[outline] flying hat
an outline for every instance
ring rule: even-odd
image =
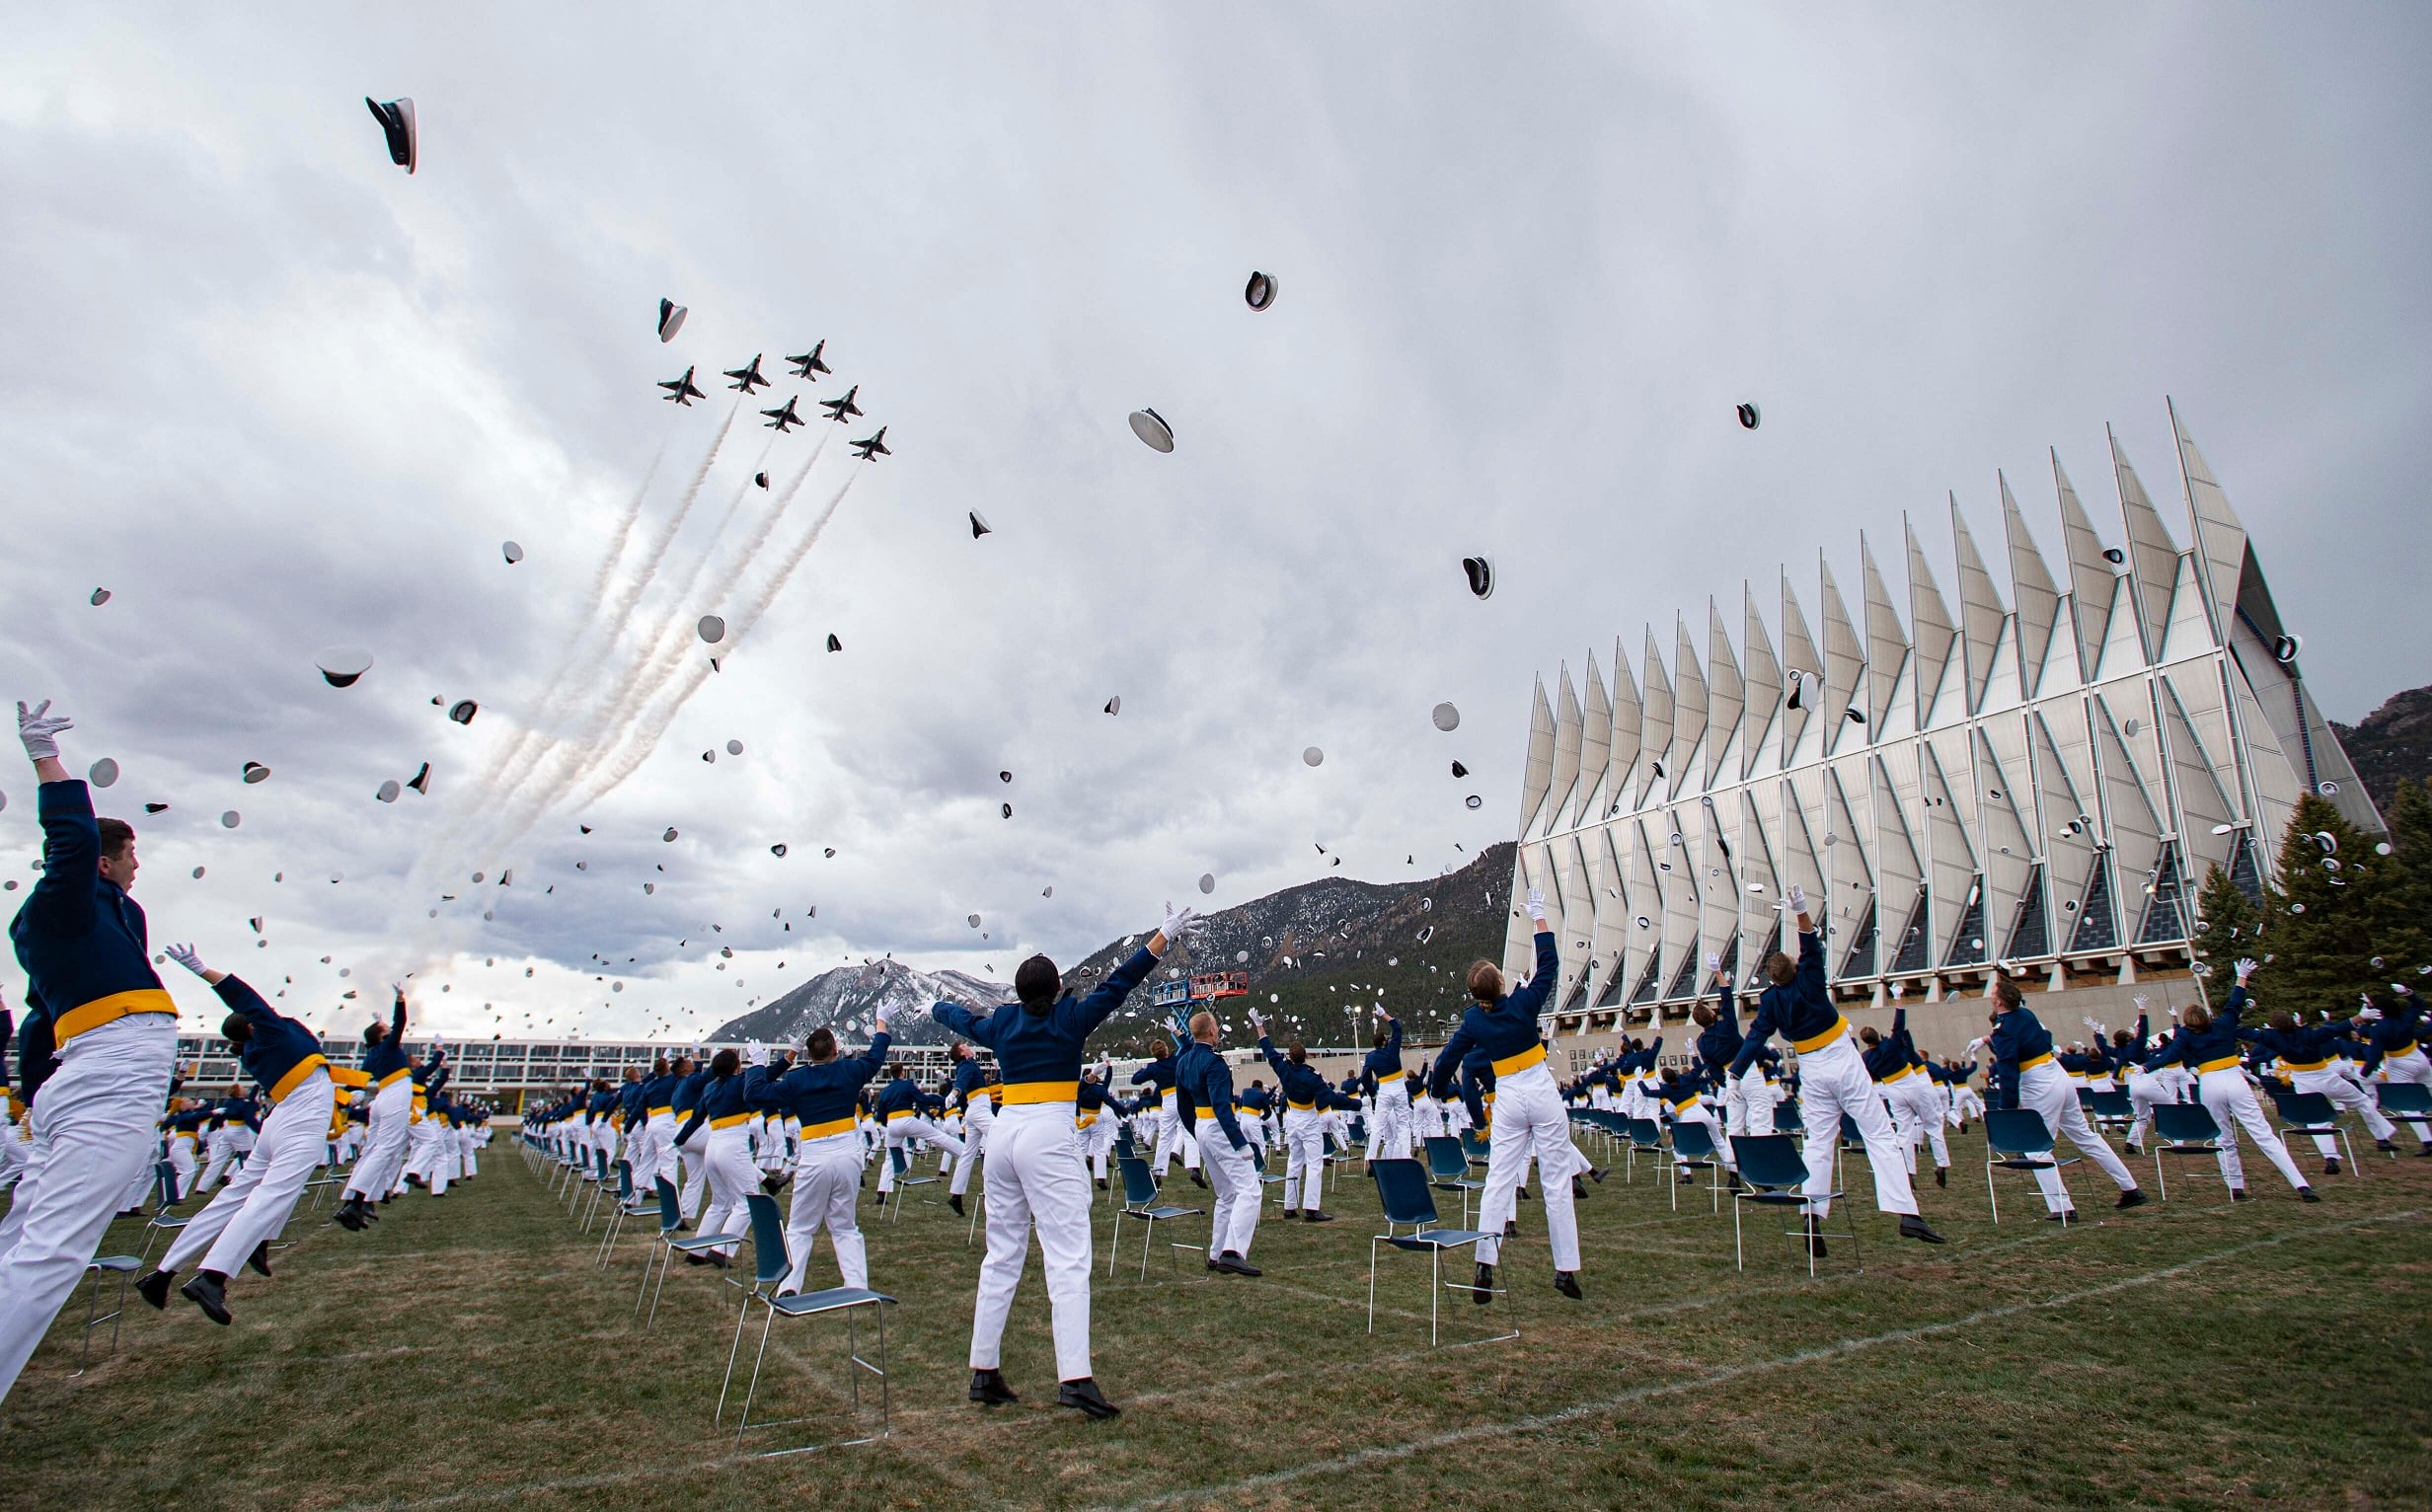
[[[430,775],[430,763],[424,762],[420,766],[416,776],[405,785],[419,794],[427,794]]]
[[[92,592],[89,599],[91,605],[98,607],[107,603],[112,598],[112,591],[103,587],[96,587]]]
[[[1174,436],[1170,425],[1154,409],[1144,408],[1132,413],[1128,417],[1129,424],[1136,436],[1151,448],[1161,453],[1171,453],[1175,448]]]
[[[467,699],[456,702],[447,709],[447,718],[452,721],[468,725],[478,713],[478,705],[474,700]]]
[[[1454,760],[1451,764],[1451,774],[1457,779],[1466,777],[1469,773],[1464,764],[1458,760]]]
[[[1103,712],[1109,716],[1118,716],[1121,702],[1119,695],[1109,699],[1103,707]]]
[[[771,487],[769,477],[766,472],[759,472],[754,474],[754,482],[757,487],[765,491]]]
[[[831,633],[826,638],[826,649],[830,652],[839,652],[842,648],[841,641],[835,634]]]
[[[105,757],[93,763],[89,771],[88,780],[94,788],[107,788],[113,786],[119,776],[119,764],[114,759]]]
[[[374,795],[377,800],[386,803],[394,803],[402,793],[401,785],[392,779],[381,782]]]
[[[977,511],[969,511],[969,523],[973,539],[977,539],[992,532],[992,528]]]
[[[256,785],[267,779],[271,774],[271,769],[260,762],[248,761],[242,767],[242,781],[249,785]]]
[[[782,859],[788,854],[788,846],[784,843],[775,843],[770,848],[772,855]]]
[[[730,756],[739,756],[743,750],[743,746],[739,739],[729,739],[725,744],[726,753]]]
[[[338,646],[323,650],[316,658],[317,666],[329,686],[342,689],[350,686],[372,667],[374,657],[368,649],[352,646]]]
[[[384,130],[390,155],[394,164],[413,174],[418,164],[418,136],[415,106],[411,98],[403,97],[384,104],[365,97],[365,104]]]
[[[1736,413],[1739,422],[1745,428],[1752,430],[1758,428],[1762,417],[1758,406],[1753,403],[1742,403],[1736,406]]]
[[[1270,307],[1278,290],[1277,280],[1273,275],[1260,271],[1254,270],[1247,283],[1244,292],[1245,303],[1254,312],[1262,312]]]
[[[234,829],[242,823],[240,812],[232,809],[223,812],[220,817],[220,822],[224,828]]]
[[[501,551],[505,563],[510,566],[520,563],[526,554],[520,544],[512,540],[508,540],[502,543]]]
[[[1494,587],[1494,570],[1490,558],[1482,554],[1464,558],[1461,565],[1468,581],[1470,590],[1476,598],[1482,600],[1490,597]]]
[[[1204,894],[1212,894],[1215,887],[1215,879],[1212,873],[1203,873],[1198,882],[1199,890]]]
[[[1306,748],[1302,754],[1302,758],[1306,765],[1314,768],[1320,766],[1325,759],[1322,749],[1314,745]]]
[[[658,338],[663,343],[671,341],[681,329],[688,313],[688,307],[677,305],[663,297],[659,302],[659,313],[657,326]]]
[[[1477,794],[1471,794],[1465,800],[1466,807],[1473,810],[1482,807],[1482,798]]]
[[[697,623],[697,631],[702,641],[715,644],[722,641],[725,634],[725,623],[722,617],[714,614],[708,614],[701,617]]]
[[[1449,732],[1457,728],[1460,722],[1460,714],[1456,706],[1447,701],[1434,706],[1431,717],[1435,727],[1442,731]]]

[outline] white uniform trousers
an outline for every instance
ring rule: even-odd
[[[2243,1170],[2237,1138],[2242,1129],[2294,1188],[2308,1185],[2260,1108],[2256,1098],[2242,1070],[2231,1067],[2199,1074],[2199,1098],[2211,1112],[2221,1131],[2219,1163],[2226,1182],[2234,1189],[2243,1189]]]
[[[175,1175],[177,1192],[181,1199],[193,1189],[194,1178],[198,1169],[194,1154],[195,1140],[190,1136],[173,1135],[168,1143],[167,1158],[171,1165]]]
[[[1367,1153],[1368,1159],[1410,1159],[1412,1154],[1412,1120],[1406,1074],[1391,1081],[1381,1082],[1377,1094]]]
[[[1423,1140],[1433,1137],[1443,1137],[1445,1133],[1442,1104],[1430,1096],[1420,1096],[1412,1100],[1413,1139],[1423,1148]]]
[[[2093,1130],[2078,1097],[2076,1083],[2054,1063],[2049,1061],[2020,1070],[2018,1082],[2018,1104],[2039,1114],[2048,1132],[2057,1138],[2066,1138],[2124,1192],[2136,1188],[2137,1179],[2097,1131]],[[2056,1167],[2036,1171],[2037,1181],[2051,1213],[2074,1212],[2074,1203]]]
[[[2175,1063],[2159,1073],[2133,1072],[2128,1079],[2128,1090],[2135,1117],[2125,1143],[2139,1149],[2146,1144],[2154,1122],[2154,1109],[2162,1104],[2183,1100],[2193,1090],[2191,1076]]]
[[[2387,1083],[2432,1085],[2432,1061],[2419,1045],[2402,1056],[2385,1057],[2380,1068],[2380,1080]],[[2432,1125],[2420,1120],[2408,1120],[2409,1131],[2418,1141],[2432,1143]]]
[[[868,1289],[869,1283],[865,1242],[858,1226],[856,1207],[862,1167],[862,1141],[857,1129],[800,1142],[798,1147],[787,1234],[787,1246],[791,1269],[781,1291],[803,1292],[818,1229],[826,1227],[835,1248],[843,1286]]]
[[[968,1102],[963,1117],[962,1137],[965,1152],[953,1163],[949,1192],[959,1196],[967,1191],[973,1169],[985,1158],[987,1137],[994,1121],[993,1100],[987,1097],[975,1097]]]
[[[906,1150],[907,1169],[912,1156],[908,1143],[916,1139],[939,1147],[958,1156],[964,1152],[963,1142],[940,1128],[925,1116],[916,1114],[890,1115],[885,1126],[884,1144],[888,1153],[880,1165],[878,1190],[881,1194],[893,1191],[895,1186],[893,1151]]]
[[[1820,1218],[1829,1212],[1835,1160],[1843,1114],[1847,1114],[1861,1131],[1873,1179],[1878,1210],[1904,1216],[1915,1215],[1919,1210],[1901,1154],[1901,1141],[1892,1126],[1858,1048],[1846,1030],[1824,1046],[1799,1053],[1800,1106],[1804,1128],[1807,1209]]]
[[[2395,1132],[2395,1125],[2382,1113],[2375,1101],[2352,1081],[2335,1069],[2326,1068],[2322,1070],[2293,1073],[2292,1080],[2294,1091],[2301,1093],[2322,1093],[2336,1108],[2356,1113],[2376,1141],[2389,1140]],[[2314,1136],[2319,1154],[2326,1159],[2337,1157],[2338,1147],[2332,1136],[2322,1134]]]
[[[1304,1207],[1317,1210],[1322,1204],[1325,1168],[1323,1154],[1324,1129],[1322,1116],[1317,1110],[1287,1106],[1283,1114],[1283,1137],[1288,1159],[1282,1189],[1283,1208],[1287,1214]]]
[[[1956,1123],[1964,1123],[1971,1119],[1981,1120],[1986,1110],[1982,1097],[1971,1084],[1964,1083],[1954,1084],[1951,1090],[1951,1101]]]
[[[1736,1077],[1726,1077],[1723,1089],[1726,1133],[1732,1136],[1772,1134],[1773,1099],[1761,1066],[1752,1062],[1746,1070]]]
[[[204,1137],[205,1163],[201,1176],[195,1187],[196,1191],[207,1191],[223,1180],[235,1162],[236,1151],[230,1126],[223,1126],[206,1132]]]
[[[1497,1263],[1502,1227],[1516,1215],[1516,1194],[1533,1157],[1541,1170],[1540,1195],[1548,1223],[1556,1271],[1577,1271],[1580,1266],[1580,1251],[1568,1176],[1582,1165],[1569,1141],[1568,1122],[1554,1078],[1542,1063],[1497,1078],[1495,1101],[1489,1115],[1489,1161],[1485,1187],[1481,1200],[1479,1228],[1490,1236],[1477,1245],[1480,1263]]]
[[[1704,1124],[1716,1146],[1718,1157],[1727,1171],[1736,1172],[1736,1161],[1729,1133],[1723,1121],[1702,1102],[1694,1100],[1686,1105],[1672,1104],[1670,1109],[1675,1123]],[[1558,1172],[1541,1163],[1541,1172],[1550,1182],[1559,1175],[1577,1172]],[[1576,1164],[1580,1172],[1587,1168],[1583,1156]]]
[[[165,1271],[178,1271],[201,1256],[201,1268],[227,1276],[237,1272],[258,1246],[278,1236],[325,1151],[325,1137],[336,1096],[326,1070],[317,1070],[270,1109],[252,1154],[205,1208],[180,1230],[158,1266]]]
[[[1214,1194],[1208,1259],[1227,1252],[1247,1260],[1263,1201],[1262,1189],[1247,1144],[1237,1150],[1215,1121],[1203,1118],[1199,1130],[1203,1169]]]
[[[59,1069],[40,1087],[30,1120],[33,1141],[7,1221],[0,1228],[0,1400],[6,1396],[60,1308],[73,1293],[113,1217],[129,1178],[150,1161],[176,1056],[176,1016],[150,1013],[127,1016],[77,1034],[59,1048]]]
[[[1091,1376],[1090,1286],[1093,1257],[1092,1191],[1074,1141],[1075,1104],[1068,1100],[1010,1105],[998,1115],[984,1172],[987,1248],[978,1279],[969,1364],[974,1371],[999,1368],[1001,1339],[1013,1297],[1026,1263],[1031,1230],[1036,1231],[1048,1287],[1059,1380],[1070,1381]]]
[[[1930,1145],[1937,1168],[1948,1168],[1950,1161],[1942,1125],[1942,1097],[1924,1071],[1914,1070],[1893,1082],[1878,1085],[1896,1130],[1902,1137],[1907,1172],[1915,1173],[1917,1149],[1921,1143]]]
[[[1102,1109],[1098,1113],[1077,1112],[1077,1120],[1088,1120],[1076,1130],[1078,1145],[1095,1178],[1101,1181],[1107,1179],[1108,1160],[1113,1143],[1114,1132],[1120,1121],[1116,1116]]]
[[[31,1148],[29,1132],[9,1117],[5,1109],[5,1098],[0,1098],[0,1190],[14,1184],[24,1172]],[[190,1170],[190,1146],[188,1162]],[[181,1174],[181,1189],[185,1179]]]
[[[698,1235],[747,1234],[749,1227],[748,1195],[758,1188],[760,1173],[750,1155],[750,1131],[746,1123],[723,1128],[701,1128],[690,1143],[705,1147],[701,1164],[709,1192],[709,1205],[698,1223]],[[718,1253],[734,1254],[736,1244],[716,1247]]]
[[[1163,1092],[1160,1105],[1155,1115],[1156,1130],[1155,1145],[1151,1163],[1153,1172],[1162,1183],[1178,1149],[1185,1171],[1199,1170],[1200,1160],[1196,1142],[1179,1117],[1178,1094],[1172,1090]]]
[[[707,1225],[703,1205],[705,1198],[714,1204],[718,1199],[712,1194],[709,1149],[711,1135],[721,1131],[711,1130],[705,1122],[689,1139],[674,1146],[681,1174],[679,1186],[679,1210],[687,1221],[701,1220],[700,1233],[725,1232]],[[750,1131],[748,1125],[737,1125],[745,1134],[748,1148]]]
[[[672,1111],[648,1114],[646,1127],[649,1144],[647,1154],[651,1169],[646,1174],[637,1166],[637,1186],[640,1191],[655,1194],[655,1180],[662,1176],[681,1192],[683,1173],[680,1158],[675,1150],[674,1137],[681,1126]]]

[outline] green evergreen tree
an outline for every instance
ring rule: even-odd
[[[2372,842],[2322,797],[2309,793],[2300,798],[2280,848],[2278,889],[2267,895],[2262,943],[2268,970],[2250,983],[2250,990],[2268,1007],[2347,1015],[2378,982],[2386,995],[2389,976],[2373,968],[2375,916],[2385,912],[2380,898],[2395,869],[2382,865]]]
[[[2265,952],[2259,940],[2264,914],[2217,863],[2209,867],[2196,898],[2197,931],[2193,941],[2194,954],[2208,999],[2216,1003],[2225,997],[2233,981],[2232,963],[2243,955],[2260,960]],[[2268,991],[2270,967],[2263,969],[2251,985],[2258,996]]]
[[[2361,862],[2368,873],[2385,872],[2374,890],[2374,951],[2384,958],[2384,968],[2376,974],[2385,981],[2414,981],[2432,961],[2432,784],[2401,779],[2387,809],[2389,856],[2380,855],[2380,844],[2369,847],[2375,854]]]

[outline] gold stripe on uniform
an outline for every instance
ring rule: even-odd
[[[175,1002],[165,990],[156,987],[121,992],[95,999],[54,1017],[52,1030],[55,1045],[62,1046],[77,1035],[122,1018],[140,1014],[166,1014],[174,1017],[178,1011]]]

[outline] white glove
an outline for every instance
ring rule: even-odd
[[[1532,885],[1528,891],[1524,905],[1525,910],[1531,919],[1542,925],[1548,916],[1542,889]]]
[[[1707,951],[1705,957],[1705,962],[1710,973],[1720,972],[1720,957],[1718,952],[1712,951]]]
[[[1966,1052],[1972,1055],[1984,1046],[1985,1041],[1981,1036],[1970,1040],[1966,1047]]]
[[[73,727],[73,721],[65,716],[49,716],[50,701],[46,699],[30,711],[22,700],[17,703],[21,741],[32,760],[56,759],[59,755],[56,737],[59,733]]]
[[[2132,1000],[2134,1006],[2142,1013],[2146,1012],[2149,1000],[2148,995],[2139,993]]]
[[[873,1021],[876,1032],[887,1032],[887,1016],[885,1011],[881,1010],[874,1014]]]
[[[1167,910],[1161,931],[1170,945],[1181,942],[1185,934],[1196,929],[1200,919],[1195,910],[1187,905],[1178,909],[1169,902],[1165,905]]]
[[[207,968],[191,945],[174,944],[167,946],[165,952],[169,958],[198,976],[203,975]]]
[[[1808,901],[1802,885],[1794,883],[1787,890],[1787,900],[1794,915],[1808,913]]]
[[[2242,957],[2235,962],[2235,970],[2238,981],[2242,984],[2257,967],[2257,962],[2251,958]]]

